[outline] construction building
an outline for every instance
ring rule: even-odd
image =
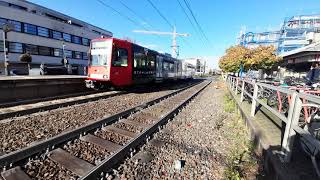
[[[269,32],[255,33],[251,32],[245,33],[240,35],[239,42],[239,44],[245,47],[250,48],[256,48],[256,47],[261,45],[263,46],[267,46],[272,45],[277,48],[279,43],[280,33],[280,31],[271,31]]]
[[[244,32],[240,35],[238,44],[247,47],[252,48],[261,45],[274,45],[277,49],[277,53],[280,54],[299,48],[303,47],[316,42],[320,41],[320,15],[302,15],[300,16],[295,16],[285,19],[283,25],[279,31],[273,31],[260,33],[256,33],[250,32],[246,33]]]
[[[303,16],[294,16],[290,18],[285,19],[284,23],[281,29],[281,35],[279,41],[278,52],[279,54],[303,47],[320,40],[320,15],[305,15]]]

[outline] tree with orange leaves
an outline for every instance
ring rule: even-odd
[[[252,69],[250,70],[265,69],[267,70],[272,68],[275,64],[281,60],[277,55],[276,57],[275,50],[276,50],[274,46],[258,46],[257,48],[251,49],[243,47],[244,46],[233,46],[227,49],[225,55],[220,58],[219,63],[219,67],[225,72],[238,72],[241,64],[243,65],[245,70]]]

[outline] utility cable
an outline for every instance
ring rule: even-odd
[[[101,0],[95,0],[97,1],[101,4],[109,9],[110,9],[122,17],[133,23],[133,24],[142,28],[145,30],[149,30],[143,26],[131,18],[126,15],[122,14],[122,13],[111,6],[107,4]]]
[[[194,24],[190,18],[184,7],[182,5],[180,1],[181,0],[177,0],[178,3],[181,9],[185,15],[195,31],[200,40],[205,47],[205,43],[203,37],[200,35],[198,34],[200,34],[198,29]]]
[[[186,6],[190,12],[193,18],[196,23],[196,24],[198,27],[203,36],[207,41],[209,45],[212,45],[210,41],[207,37],[199,23],[196,18],[193,11],[192,10],[192,9],[188,1],[186,0],[184,0],[184,2],[186,5]]]
[[[152,2],[151,0],[147,0],[150,4],[157,12],[166,22],[173,30],[174,27],[169,21],[160,11]]]

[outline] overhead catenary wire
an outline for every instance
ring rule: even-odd
[[[141,16],[134,10],[127,5],[121,0],[119,0],[119,3],[122,5],[132,13],[146,23],[150,26],[150,27],[155,28],[153,25],[148,22],[148,20],[147,20],[142,16]],[[157,36],[158,38],[162,38],[161,37],[160,35],[154,35]],[[145,30],[147,29],[145,26]]]
[[[210,46],[212,45],[210,41],[207,37],[198,21],[196,18],[194,13],[191,7],[191,6],[187,0],[183,0],[186,5],[186,6],[190,12],[195,22],[201,33],[206,40]]]
[[[122,14],[122,13],[111,6],[105,3],[104,1],[100,0],[95,0],[98,2],[109,9],[110,9],[122,17],[133,23],[135,25],[144,29],[145,30],[149,30],[144,26],[143,26],[139,23],[137,22],[133,19],[126,15]]]
[[[144,17],[140,15],[134,10],[127,5],[121,0],[118,0],[118,2],[133,14],[139,18],[150,26],[152,27],[153,26],[149,23],[148,22]]]
[[[167,24],[173,29],[174,27],[170,22],[161,12],[154,3],[153,4],[151,0],[147,0],[149,3],[156,11],[162,18],[165,22],[166,21]],[[182,39],[184,42],[185,43],[189,46],[192,47],[192,45],[183,38]]]
[[[151,0],[147,0],[150,4],[156,11],[166,22],[173,30],[174,27],[170,22],[160,11],[152,2]]]
[[[111,10],[117,14],[125,19],[126,19],[135,25],[144,29],[145,30],[149,31],[150,30],[138,22],[126,15],[122,13],[113,7],[102,0],[95,0],[104,6],[105,7]],[[151,5],[158,13],[167,23],[171,28],[175,28],[174,27],[169,21],[160,11],[150,0],[147,0]],[[121,1],[119,1],[123,6],[133,13],[138,17],[143,20],[146,20],[140,16],[132,9],[124,3]],[[182,40],[190,46],[192,46],[192,45],[188,43],[185,39]],[[161,36],[157,35],[155,35],[159,37]]]
[[[142,25],[138,22],[134,20],[126,15],[122,14],[122,13],[111,6],[105,3],[104,1],[100,0],[95,0],[97,1],[104,6],[110,9],[122,17],[133,23],[135,25],[144,29],[145,30],[149,30],[149,29]],[[123,6],[124,4],[124,6],[138,17],[142,19],[143,21],[144,19],[140,16],[132,9],[126,5],[125,4],[125,3],[119,1]],[[158,38],[162,38],[158,35],[154,35],[157,36]]]
[[[187,18],[190,23],[197,34],[197,35],[202,43],[203,45],[204,46],[205,46],[205,42],[203,42],[204,40],[202,36],[200,34],[199,36],[199,31],[198,29],[194,24],[190,18],[184,7],[182,5],[180,1],[181,0],[177,0],[178,3],[181,9]]]

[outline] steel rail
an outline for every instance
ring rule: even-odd
[[[67,131],[55,136],[45,140],[37,142],[30,146],[0,156],[0,168],[4,169],[7,167],[11,167],[18,162],[25,160],[28,158],[48,152],[51,150],[55,149],[55,147],[64,143],[65,142],[78,138],[82,135],[85,135],[85,133],[93,131],[98,128],[111,124],[123,117],[126,117],[136,112],[146,108],[152,105],[156,104],[165,99],[175,95],[181,92],[201,83],[202,82],[196,82],[193,84],[182,88],[171,93],[151,101],[143,103],[139,105],[121,112],[103,119],[99,120],[93,122],[73,130]]]
[[[78,104],[82,104],[90,101],[94,101],[98,100],[102,98],[108,98],[113,97],[119,95],[128,94],[129,92],[110,91],[110,94],[107,94],[99,96],[99,94],[107,93],[108,92],[94,93],[93,93],[85,95],[81,95],[77,97],[69,97],[61,99],[51,100],[54,101],[61,101],[63,102],[52,103],[48,103],[49,101],[45,101],[41,103],[47,103],[46,105],[39,106],[23,109],[18,108],[17,110],[10,110],[7,112],[0,112],[0,121],[5,119],[7,118],[16,117],[17,115],[21,116],[30,114],[35,113],[40,111],[44,111],[51,110],[59,108],[73,105]],[[81,99],[79,99],[71,100],[74,98],[84,97],[85,96],[89,96],[89,97]],[[68,102],[68,99],[72,99],[70,100]],[[9,108],[13,108],[15,107],[11,107]],[[90,96],[92,96],[94,97],[90,97]]]
[[[16,106],[28,104],[41,102],[44,101],[49,101],[53,100],[60,99],[70,98],[78,96],[83,96],[93,94],[100,93],[104,91],[93,91],[89,90],[91,91],[86,91],[77,93],[73,93],[61,95],[49,97],[39,98],[32,99],[28,100],[24,100],[13,102],[4,103],[0,103],[0,108],[4,108]]]
[[[166,114],[152,126],[146,129],[135,138],[130,141],[130,142],[110,156],[110,157],[104,160],[98,165],[93,168],[88,174],[82,177],[79,178],[82,180],[87,180],[99,178],[103,172],[110,170],[112,167],[118,164],[127,157],[129,156],[129,155],[132,151],[134,149],[140,145],[152,136],[152,134],[153,134],[159,130],[161,126],[167,123],[169,119],[173,118],[181,109],[203,90],[213,81],[209,81],[209,82],[190,96],[171,111]]]

